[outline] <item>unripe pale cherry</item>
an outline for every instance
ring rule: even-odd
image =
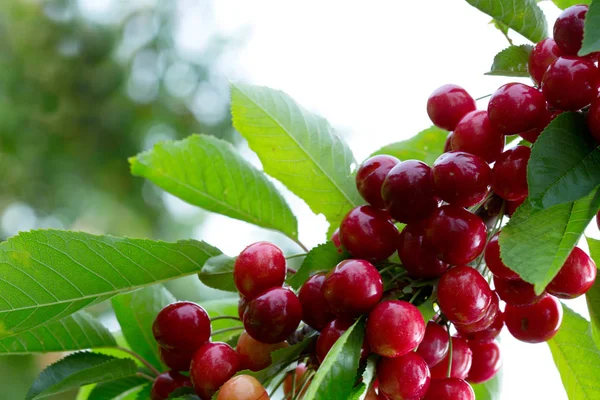
[[[260,382],[255,378],[249,375],[240,375],[229,379],[220,389],[216,400],[269,400],[268,394]]]
[[[265,242],[258,242],[248,246],[240,253],[235,262],[233,274],[235,284],[239,292],[244,296],[251,299],[268,289],[275,287],[281,287],[285,279],[286,273],[286,261],[282,251],[278,247],[271,243]]]
[[[235,349],[238,354],[240,359],[241,369],[248,369],[252,371],[258,371],[268,367],[272,362],[271,353],[275,351],[289,346],[286,341],[273,344],[268,344],[262,343],[252,338],[248,333],[244,331],[239,338]]]
[[[308,377],[307,371],[309,371],[305,363],[301,363],[291,372],[287,373],[283,383],[284,397],[285,400],[290,400],[298,393],[302,390],[300,396],[301,397],[305,394],[307,389],[310,382],[305,382]],[[294,383],[292,379],[294,379]],[[303,386],[304,388],[302,391]]]

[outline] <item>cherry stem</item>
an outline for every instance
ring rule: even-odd
[[[448,364],[447,375],[448,379],[449,378],[451,377],[452,367],[453,347],[452,341],[452,337],[450,331],[450,325],[448,322],[447,328],[449,340]]]
[[[295,275],[297,272],[298,271],[292,268],[288,267],[287,269],[287,273],[290,274]]]
[[[149,380],[150,382],[154,382],[155,379],[152,377],[142,372],[137,372],[136,375],[137,376],[141,378]]]
[[[492,96],[492,94],[489,94],[485,95],[475,99],[475,101],[478,101],[486,98]]]
[[[293,241],[303,250],[307,253],[309,252],[309,250],[299,239],[293,238],[289,238]]]
[[[304,257],[308,254],[306,253],[298,253],[300,254],[296,254],[286,257],[287,261],[288,260],[301,257]]]
[[[233,320],[242,322],[241,321],[240,317],[230,316],[223,315],[225,316],[217,316],[210,319],[210,322],[212,322],[220,320]]]
[[[299,382],[303,384],[302,385],[298,391],[294,394],[294,396],[292,400],[299,400],[305,390],[310,383],[311,380],[316,373],[315,371],[309,371],[307,370],[302,376]],[[294,391],[291,392],[294,393]]]
[[[132,356],[138,360],[156,376],[160,376],[160,371],[159,371],[151,364],[139,354],[131,350],[121,346],[118,346],[115,348],[126,353]]]
[[[274,395],[274,394],[282,384],[287,376],[288,373],[286,371],[282,376],[277,382],[275,386],[273,388],[269,396],[269,397],[273,397]],[[293,372],[295,375],[295,370]]]
[[[420,294],[424,288],[426,286],[421,286],[411,298],[408,302],[412,304]]]
[[[477,263],[475,269],[480,270],[480,267],[484,258],[485,250],[491,239],[500,229],[501,228],[504,215],[504,211],[506,203],[507,202],[503,201],[499,214],[495,222],[492,230],[489,234],[487,238],[486,243],[484,250],[481,255],[480,255]]]
[[[245,328],[242,326],[235,326],[237,327],[232,327],[220,329],[213,332],[212,332],[211,336],[216,336],[216,335],[232,331],[242,330]]]

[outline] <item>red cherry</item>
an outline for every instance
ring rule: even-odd
[[[194,353],[190,370],[190,377],[197,395],[203,400],[209,400],[225,382],[229,380],[232,376],[240,370],[240,362],[238,354],[226,343],[218,342],[212,342],[205,344]]]
[[[375,207],[383,210],[385,207],[381,194],[381,189],[383,182],[390,170],[400,162],[396,157],[385,155],[376,155],[366,160],[359,168],[356,175],[356,182],[357,188],[362,197],[370,204]]]
[[[493,175],[492,186],[495,193],[506,200],[513,201],[517,201],[526,197],[528,193],[527,178],[527,167],[529,159],[531,155],[531,149],[526,146],[518,146],[513,149],[509,149],[502,154],[493,167]]]
[[[542,92],[551,106],[558,109],[568,111],[576,111],[590,104],[598,96],[598,69],[593,62],[581,58],[565,57],[559,57],[550,65],[543,79],[542,86]]]
[[[185,351],[181,352],[174,350],[168,350],[159,345],[158,349],[161,360],[164,364],[172,370],[177,371],[189,371],[190,367],[191,359],[194,352]]]
[[[395,246],[399,233],[393,222],[385,211],[369,206],[360,206],[351,210],[343,219],[340,226],[340,238],[343,245],[353,257],[364,259],[376,262],[384,260],[393,254],[395,250]]]
[[[465,324],[455,323],[456,330],[462,333],[473,333],[483,331],[489,328],[495,321],[497,316],[500,311],[499,306],[499,297],[497,293],[493,292],[492,299],[488,307],[485,312],[484,316],[479,320],[473,323],[469,324]]]
[[[430,368],[438,364],[441,360],[445,358],[449,350],[449,336],[446,328],[432,321],[427,323],[424,337],[417,350],[417,353],[422,356]]]
[[[302,313],[302,309],[300,301],[290,289],[284,288],[273,288],[268,290],[249,302],[243,321],[244,327],[250,336],[260,342],[270,344],[278,343],[284,341],[289,335],[295,331],[301,321]]]
[[[408,353],[415,349],[422,341],[425,333],[425,323],[422,315],[418,309],[413,305],[405,301],[395,300],[388,300],[380,303],[372,310],[367,321],[366,330],[366,336],[369,347],[371,351],[385,357],[397,357]]]
[[[448,269],[449,265],[436,258],[433,250],[423,242],[425,234],[423,224],[419,223],[411,223],[406,226],[400,234],[398,245],[398,254],[403,266],[407,271],[409,277],[416,279],[431,279],[439,277]]]
[[[488,116],[491,123],[498,131],[506,135],[515,134],[535,128],[544,119],[546,112],[546,101],[543,95],[536,89],[530,86],[520,83],[509,83],[500,87],[491,97],[488,106]]]
[[[152,384],[151,393],[151,400],[166,400],[172,392],[182,387],[193,387],[189,377],[185,376],[173,371],[168,371],[159,375]]]
[[[433,164],[432,170],[436,194],[443,200],[451,204],[466,207],[474,205],[480,202],[486,197],[491,180],[491,171],[487,163],[481,158],[475,155],[463,152],[448,152],[441,155]]]
[[[423,400],[476,400],[475,393],[469,384],[465,380],[454,378],[445,378],[441,379],[432,379],[429,388],[425,397]]]
[[[228,380],[221,388],[217,397],[217,400],[269,400],[268,394],[260,382],[255,378],[249,375],[239,375],[241,376],[236,376]]]
[[[309,278],[300,289],[298,293],[298,297],[302,306],[303,314],[303,320],[306,324],[319,331],[323,329],[327,323],[334,319],[335,315],[330,309],[327,301],[322,291],[322,287],[325,280],[325,273],[318,273]]]
[[[492,299],[493,294],[487,282],[479,272],[473,268],[468,266],[459,266],[450,269],[442,276],[438,284],[438,303],[441,310],[450,321],[465,324],[471,324],[483,318],[487,310]]]
[[[453,150],[452,147],[452,140],[453,134],[454,133],[450,132],[447,137],[446,140],[443,152],[449,152]]]
[[[453,131],[461,119],[468,113],[476,109],[476,104],[474,99],[468,94],[466,90],[459,86],[451,84],[446,84],[435,90],[430,96],[427,102],[427,112],[434,125],[446,130]]]
[[[343,250],[340,237],[339,228],[338,226],[332,235],[330,240],[333,242],[338,251],[338,253],[342,253],[344,251]]]
[[[455,151],[461,151],[473,154],[483,158],[487,163],[492,163],[499,157],[503,150],[505,141],[504,136],[491,125],[487,111],[473,111],[465,116],[459,123],[453,133],[452,142],[452,149]]]
[[[252,371],[258,371],[266,368],[272,364],[271,353],[275,351],[289,346],[286,341],[273,344],[264,344],[252,338],[247,332],[243,332],[238,339],[236,350],[239,356],[241,369],[248,369]]]
[[[546,288],[549,293],[559,298],[566,299],[572,299],[580,296],[586,293],[593,285],[595,281],[597,273],[597,269],[594,262],[584,251],[577,247],[575,247],[570,254],[565,263],[561,268],[559,272]]]
[[[468,339],[470,341],[491,341],[499,336],[504,326],[504,315],[500,310],[496,316],[496,317],[491,326],[486,329],[482,331],[471,333],[465,333],[458,328],[457,329],[461,337]]]
[[[340,337],[353,325],[354,321],[347,319],[341,318],[329,322],[321,332],[317,340],[316,347],[316,353],[319,363],[322,363],[329,351]],[[368,348],[364,342],[361,351],[361,358],[366,358],[369,352]]]
[[[160,311],[155,320],[152,327],[155,340],[163,347],[170,350],[184,351],[193,352],[209,340],[211,332],[210,320],[208,315],[202,307],[192,302],[176,302],[165,307]]]
[[[560,302],[553,296],[549,295],[545,295],[541,300],[531,305],[518,307],[507,304],[505,311],[505,323],[510,333],[518,340],[529,343],[538,343],[546,341],[552,338],[559,330],[562,320],[563,311]]]
[[[529,56],[528,65],[528,69],[531,76],[536,85],[540,86],[544,75],[550,64],[557,58],[562,55],[560,50],[554,39],[550,38],[547,38],[536,44]]]
[[[323,284],[322,289],[323,294],[331,310],[339,315],[350,317],[354,317],[359,316],[368,312],[375,307],[382,297],[383,287],[381,276],[375,267],[366,260],[349,259],[341,262],[331,271],[327,275]]]
[[[465,379],[467,376],[472,364],[472,352],[466,340],[458,337],[452,337],[452,367],[451,376],[452,378]],[[431,375],[433,379],[441,379],[447,377],[449,358],[450,353],[439,363],[431,369]]]
[[[443,261],[453,265],[466,264],[474,260],[484,250],[486,239],[486,228],[481,218],[461,207],[450,205],[445,205],[436,210],[430,218],[425,222],[425,231],[426,243],[434,249],[438,258]]]
[[[420,161],[412,160],[407,160],[395,166],[388,174],[382,186],[382,197],[386,207],[391,216],[399,222],[408,223],[424,219],[430,215],[438,206],[438,202],[435,196],[433,178],[430,166]]]
[[[246,247],[239,255],[235,262],[233,274],[235,284],[239,292],[244,296],[251,299],[268,289],[275,287],[281,287],[285,280],[286,272],[286,261],[282,251],[278,247],[271,243],[265,242],[257,242]]]
[[[544,116],[536,127],[527,131],[518,133],[520,136],[531,143],[535,143],[540,135],[544,130],[557,116],[561,114],[561,111],[551,111],[547,109]]]
[[[500,346],[496,341],[484,342],[474,341],[476,342],[468,342],[472,352],[472,364],[467,377],[467,381],[474,383],[483,383],[493,378],[500,369],[502,361]]]
[[[283,383],[284,397],[285,400],[291,400],[296,394],[300,392],[304,385],[304,389],[299,397],[301,398],[307,390],[310,383],[306,383],[306,379],[308,376],[306,373],[308,369],[304,362],[297,365],[294,371],[287,374],[285,379]],[[292,374],[294,376],[295,384],[292,380]],[[295,391],[292,393],[293,389]]]
[[[499,236],[501,232],[499,231],[491,238],[486,246],[484,257],[486,265],[493,274],[498,278],[507,280],[520,279],[518,274],[507,267],[502,261],[500,253]]]
[[[379,389],[381,393],[391,400],[398,400],[419,399],[424,396],[429,386],[430,380],[430,372],[425,361],[417,353],[410,352],[404,356],[393,358],[381,358],[377,366],[377,375],[379,382]]]
[[[582,45],[584,30],[584,23],[586,14],[588,10],[588,5],[574,5],[564,10],[555,21],[553,32],[553,35],[557,45],[564,55],[569,55],[576,56]]]
[[[523,306],[535,303],[543,296],[537,294],[536,296],[533,285],[520,279],[505,280],[495,277],[493,278],[495,289],[501,299],[508,304],[515,306]]]

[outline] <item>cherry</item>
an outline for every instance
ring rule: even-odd
[[[518,340],[529,343],[538,343],[546,341],[552,338],[558,331],[561,325],[563,312],[562,307],[558,299],[553,296],[545,294],[543,298],[532,305],[518,307],[507,304],[505,311],[505,323],[510,333]]]
[[[495,193],[506,200],[513,201],[517,201],[527,197],[528,192],[527,179],[527,166],[531,153],[531,149],[526,146],[518,146],[504,152],[498,159],[493,168],[493,175],[492,186]]]
[[[328,273],[322,287],[322,292],[331,310],[339,315],[350,317],[354,317],[359,316],[368,312],[375,307],[382,297],[383,287],[381,276],[375,267],[366,260],[349,259],[341,262],[332,270]]]
[[[553,35],[557,45],[564,55],[569,55],[576,56],[582,45],[584,30],[584,23],[586,14],[588,10],[588,5],[574,5],[564,10],[555,21],[553,32]]]
[[[422,315],[417,307],[405,301],[395,300],[388,300],[380,303],[372,310],[367,321],[366,330],[366,337],[370,350],[375,353],[385,357],[397,357],[408,353],[415,349],[421,342],[425,334],[425,323]]]
[[[356,175],[356,183],[358,191],[367,202],[373,206],[380,209],[384,209],[385,207],[381,194],[381,189],[383,182],[390,170],[400,162],[396,157],[385,155],[376,155],[366,160],[359,168]]]
[[[370,387],[369,388],[364,399],[365,400],[376,400],[383,399],[377,393],[374,385]]]
[[[495,226],[497,222],[497,218],[502,210],[504,200],[492,192],[491,196],[487,198],[475,213],[483,220],[487,228],[491,229]]]
[[[453,134],[454,133],[450,132],[447,137],[446,140],[444,147],[444,152],[449,152],[453,150],[452,147],[452,140]]]
[[[505,280],[495,277],[493,278],[495,289],[501,299],[509,305],[518,306],[523,306],[535,303],[536,302],[541,299],[542,295],[538,295],[535,293],[533,285],[520,279]]]
[[[487,163],[481,158],[475,155],[463,152],[447,152],[438,157],[433,165],[432,170],[436,194],[443,200],[454,205],[468,207],[476,204],[480,202],[486,197],[491,180],[491,171]]]
[[[258,242],[248,246],[240,253],[235,262],[233,274],[235,284],[239,292],[244,296],[251,299],[268,289],[275,287],[281,287],[285,280],[286,272],[286,260],[280,248],[271,243],[265,242]]]
[[[474,400],[476,399],[474,391],[468,383],[462,379],[452,378],[445,378],[441,379],[432,379],[428,390],[423,400]]]
[[[543,79],[542,86],[542,92],[551,106],[558,109],[568,111],[576,111],[590,104],[598,96],[598,69],[593,62],[584,59],[571,57],[559,57],[550,65]]]
[[[497,130],[506,135],[515,134],[529,130],[538,126],[539,122],[544,119],[546,112],[546,101],[543,95],[536,89],[530,86],[520,83],[509,83],[500,87],[491,97],[488,106],[488,116],[491,123]]]
[[[217,400],[269,400],[268,394],[260,382],[255,378],[249,375],[239,375],[228,380],[221,388],[217,397]]]
[[[152,329],[155,340],[165,349],[172,350],[193,352],[209,340],[211,333],[210,319],[206,311],[200,306],[191,302],[176,302],[165,307],[160,311],[153,323]]]
[[[409,353],[400,357],[390,358],[381,358],[377,366],[377,375],[379,382],[379,391],[390,400],[398,400],[419,399],[424,396],[429,386],[430,380],[430,371],[422,357],[413,352]]]
[[[273,288],[264,292],[254,299],[249,302],[247,309],[244,315],[243,321],[244,327],[250,336],[260,342],[268,344],[274,344],[284,341],[289,335],[295,331],[301,321],[302,313],[302,308],[299,300],[291,290],[286,288]]]
[[[506,201],[506,208],[505,212],[508,216],[512,217],[513,215],[520,206],[525,202],[526,198],[527,197],[522,198],[522,199],[514,201]]]
[[[541,119],[537,127],[531,129],[527,131],[518,133],[520,136],[531,143],[535,143],[541,134],[554,118],[561,114],[561,111],[554,111],[546,110],[545,116]]]
[[[232,376],[240,370],[240,360],[238,355],[228,344],[220,342],[210,342],[205,344],[194,353],[190,370],[190,377],[197,395],[203,400],[209,400],[225,382],[229,380]]]
[[[168,371],[159,375],[152,384],[151,393],[151,400],[166,400],[173,391],[182,387],[193,387],[189,377],[180,374],[174,371]]]
[[[467,376],[472,364],[472,352],[466,340],[458,337],[452,337],[452,368],[450,377],[460,379],[465,379]],[[449,359],[450,353],[443,360],[431,369],[431,376],[435,379],[441,379],[447,377]]]
[[[554,39],[550,38],[547,38],[537,43],[530,54],[528,62],[528,69],[531,76],[536,85],[540,86],[544,75],[550,64],[557,58],[562,55],[560,50]]]
[[[427,103],[427,112],[434,125],[452,132],[461,119],[468,113],[476,109],[476,104],[474,99],[468,94],[466,90],[459,86],[451,84],[446,84],[435,90],[429,97]]]
[[[497,316],[500,311],[499,306],[499,296],[494,292],[492,296],[492,299],[488,307],[485,312],[484,316],[479,320],[473,323],[469,324],[465,324],[455,323],[456,330],[462,333],[474,333],[486,330],[493,324]]]
[[[564,264],[554,279],[549,284],[546,289],[549,293],[559,298],[566,299],[572,299],[580,296],[586,293],[593,285],[595,281],[597,273],[597,269],[594,262],[584,251],[576,246],[572,251]]]
[[[353,325],[354,321],[349,319],[341,318],[340,319],[336,319],[328,323],[326,327],[321,332],[316,343],[316,354],[319,363],[322,363],[329,351],[340,337]],[[365,341],[361,349],[361,359],[365,359],[368,355],[369,351]]]
[[[492,324],[487,329],[480,331],[472,333],[464,333],[461,329],[457,327],[457,331],[459,332],[460,336],[469,340],[470,341],[491,341],[499,336],[504,326],[504,315],[500,310],[496,316]]]
[[[193,352],[185,351],[181,352],[174,350],[168,350],[159,345],[158,349],[161,360],[164,364],[172,370],[177,371],[189,371]]]
[[[483,318],[492,300],[493,294],[487,282],[479,272],[470,266],[458,266],[448,270],[441,278],[438,284],[438,303],[441,310],[450,321],[465,324],[471,324]]]
[[[353,257],[373,261],[375,262],[384,260],[393,254],[395,250],[395,246],[399,233],[389,215],[384,211],[371,206],[366,205],[354,208],[343,219],[340,226],[340,238],[343,245]]]
[[[474,342],[469,342],[469,346],[472,352],[472,364],[467,377],[467,381],[474,383],[483,383],[493,378],[499,370],[502,362],[501,352],[499,344],[495,341],[485,342],[476,341]]]
[[[486,246],[484,256],[485,262],[490,271],[498,278],[507,280],[520,279],[518,274],[507,267],[502,261],[500,253],[499,236],[501,232],[499,231],[491,238]]]
[[[432,321],[427,323],[424,337],[417,349],[417,353],[424,359],[430,368],[438,364],[441,360],[445,358],[449,350],[449,337],[446,328]]]
[[[493,127],[489,120],[487,111],[472,111],[461,120],[453,133],[452,142],[452,149],[455,151],[461,151],[473,154],[483,158],[486,162],[491,163],[495,161],[500,155],[504,147],[505,140],[503,135]]]
[[[449,205],[445,205],[436,210],[430,218],[425,222],[425,233],[426,243],[434,249],[437,256],[442,261],[453,265],[466,264],[474,260],[484,250],[486,239],[486,228],[481,218],[459,206]]]
[[[238,303],[238,315],[241,320],[243,320],[245,311],[246,311],[248,304],[249,300],[246,298],[242,296],[240,296],[240,299]]]
[[[333,233],[330,240],[333,242],[338,251],[338,253],[342,253],[343,251],[342,245],[341,243],[339,227],[333,232]]]
[[[258,371],[266,368],[272,364],[271,353],[275,351],[289,346],[286,341],[273,344],[268,344],[262,343],[252,338],[247,332],[243,332],[238,339],[236,350],[240,359],[241,369],[248,369],[252,371]]]
[[[325,280],[325,273],[317,273],[311,277],[303,284],[298,293],[298,297],[302,306],[303,314],[303,321],[308,325],[316,330],[320,331],[329,322],[335,318],[335,314],[330,309],[326,299],[322,291],[322,287]]]
[[[291,400],[296,394],[300,392],[304,385],[304,389],[298,397],[302,398],[308,388],[309,383],[306,383],[306,378],[309,376],[306,374],[308,367],[303,363],[299,363],[293,372],[289,372],[286,376],[283,383],[284,399]],[[295,384],[292,380],[292,374],[294,376]],[[292,392],[295,386],[295,389],[293,393]]]
[[[430,279],[439,277],[448,269],[448,265],[437,258],[432,250],[428,245],[424,243],[425,233],[424,228],[422,223],[411,223],[406,226],[400,234],[398,245],[398,255],[404,267],[408,273],[408,276],[415,279]]]

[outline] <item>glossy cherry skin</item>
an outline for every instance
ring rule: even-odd
[[[459,86],[451,84],[446,84],[435,90],[429,97],[427,103],[427,112],[430,119],[436,126],[449,131],[453,131],[461,119],[468,113],[476,109],[476,104],[474,99],[468,94],[466,90]]]
[[[497,293],[493,292],[492,298],[490,303],[485,312],[483,317],[477,321],[473,323],[469,324],[465,324],[455,323],[454,324],[458,332],[463,333],[473,333],[483,331],[489,328],[495,321],[497,316],[500,311],[499,304],[499,297]]]
[[[193,352],[185,351],[181,352],[174,350],[168,350],[159,345],[158,349],[161,361],[169,368],[174,371],[189,371]]]
[[[326,276],[325,273],[317,273],[311,277],[303,284],[298,293],[298,297],[302,306],[303,316],[303,321],[308,325],[318,331],[322,330],[326,324],[335,318],[335,314],[330,309],[327,301],[323,293],[322,288]]]
[[[496,316],[496,317],[491,326],[486,329],[482,331],[471,333],[466,333],[457,328],[457,330],[461,337],[468,339],[470,341],[491,341],[499,336],[504,326],[504,316],[503,312],[499,311]]]
[[[590,104],[598,96],[598,69],[593,62],[581,58],[565,57],[558,57],[549,67],[544,76],[542,84],[542,92],[550,105],[560,110],[571,111],[576,111]]]
[[[217,400],[269,400],[268,394],[260,382],[255,378],[249,375],[239,375],[228,380],[221,388],[217,397]]]
[[[536,295],[534,289],[533,285],[520,279],[505,280],[495,277],[493,278],[495,289],[502,300],[508,304],[515,306],[523,306],[535,303],[536,302],[541,299],[542,295]]]
[[[155,320],[152,327],[155,340],[163,347],[169,350],[185,351],[192,352],[196,350],[210,339],[211,331],[210,319],[206,311],[200,306],[191,302],[176,302],[165,307],[160,311]]]
[[[548,340],[555,336],[561,326],[563,312],[562,307],[558,299],[553,296],[546,294],[542,299],[532,305],[518,307],[507,304],[505,311],[505,323],[512,336],[521,341],[529,343],[540,343]]]
[[[241,367],[241,369],[248,369],[252,371],[258,371],[268,367],[272,364],[271,353],[275,351],[289,346],[286,341],[273,344],[268,344],[262,343],[252,338],[247,332],[243,332],[238,339],[236,350],[239,356]]]
[[[472,364],[472,352],[466,340],[462,338],[452,337],[452,365],[451,378],[466,379]],[[435,379],[447,378],[447,373],[450,353],[441,362],[431,369],[431,376]]]
[[[594,100],[591,104],[587,114],[587,125],[590,132],[593,138],[595,139],[596,143],[600,143],[600,97]]]
[[[418,309],[413,305],[405,301],[395,300],[388,300],[380,303],[372,310],[367,321],[366,330],[366,336],[367,342],[371,351],[379,355],[386,357],[396,357],[404,355],[415,349],[421,342],[425,334],[425,323],[422,315]]]
[[[383,292],[383,285],[381,276],[375,267],[366,260],[349,259],[341,262],[331,271],[327,274],[322,287],[322,292],[331,310],[338,315],[349,317],[356,317],[366,313],[373,309],[381,299]]]
[[[485,342],[476,341],[474,342],[469,342],[469,346],[472,352],[472,364],[467,377],[467,380],[472,383],[483,383],[493,378],[499,370],[502,362],[501,351],[499,344],[495,341]]]
[[[417,353],[424,359],[430,368],[438,364],[448,354],[449,348],[449,337],[446,328],[432,321],[427,323],[424,337],[417,349]]]
[[[286,273],[286,260],[280,248],[269,242],[258,242],[248,246],[240,253],[235,262],[233,274],[235,284],[240,294],[249,299],[251,299],[268,289],[275,287],[281,287],[285,279]]]
[[[303,363],[299,363],[293,372],[289,372],[286,376],[283,383],[284,397],[285,400],[291,400],[295,394],[299,392],[306,383],[306,378],[307,366]],[[300,397],[305,393],[308,388],[309,383],[307,383]],[[294,376],[295,384],[292,380],[292,375]],[[295,385],[294,393],[291,392],[293,391]]]
[[[358,191],[367,202],[373,206],[380,209],[384,209],[385,207],[381,194],[381,189],[383,182],[390,170],[400,162],[396,157],[385,155],[376,155],[366,160],[359,168],[356,175],[356,183]]]
[[[528,62],[528,69],[531,76],[536,85],[540,86],[544,75],[550,64],[557,58],[562,55],[560,50],[554,39],[550,38],[547,38],[537,43],[530,54]]]
[[[444,153],[436,159],[433,165],[432,170],[436,194],[443,200],[451,204],[465,207],[469,207],[482,201],[488,193],[488,189],[491,182],[491,171],[486,161],[475,155],[463,152],[453,152]]]
[[[555,22],[553,30],[553,37],[562,53],[566,55],[576,56],[582,45],[584,30],[584,23],[586,14],[588,10],[588,5],[574,5],[564,10],[558,17]]]
[[[243,321],[244,327],[250,336],[260,342],[268,344],[275,344],[283,341],[292,333],[297,329],[302,317],[302,307],[300,301],[290,289],[284,288],[273,288],[264,292],[254,299],[249,302]]]
[[[527,166],[531,153],[531,149],[526,146],[518,146],[513,149],[509,149],[502,154],[493,167],[493,175],[492,186],[495,193],[506,200],[513,201],[517,201],[526,197],[528,193],[527,178]]]
[[[343,249],[341,241],[339,227],[333,232],[333,233],[330,239],[333,242],[339,253],[343,253]]]
[[[540,91],[530,86],[520,83],[509,83],[500,87],[491,97],[488,106],[488,116],[491,123],[498,131],[506,135],[515,134],[535,128],[544,117],[546,112],[546,100]]]
[[[321,332],[316,343],[316,353],[319,363],[322,363],[329,351],[335,343],[354,323],[352,319],[339,318],[328,323],[326,327]],[[365,341],[364,342],[361,351],[361,358],[367,358],[369,351]]]
[[[173,371],[168,371],[159,375],[152,384],[151,393],[151,400],[166,400],[173,391],[182,387],[193,387],[189,377],[185,376]]]
[[[343,219],[340,226],[340,237],[342,245],[353,257],[373,261],[375,262],[384,260],[393,254],[395,250],[395,246],[399,233],[388,213],[371,206],[366,205],[354,208]]]
[[[425,242],[425,233],[423,224],[418,222],[409,224],[401,231],[398,243],[398,255],[404,267],[407,271],[409,277],[416,279],[431,279],[439,277],[448,269],[449,265],[443,262],[436,257],[434,251]]]
[[[423,400],[474,400],[476,399],[474,391],[468,383],[462,379],[452,378],[445,378],[441,379],[432,379],[426,395]]]
[[[597,269],[594,262],[584,251],[577,247],[575,247],[554,279],[549,284],[546,289],[549,293],[559,298],[566,299],[572,299],[580,296],[586,293],[593,285],[595,281],[597,273]]]
[[[203,400],[210,400],[214,393],[236,373],[240,370],[240,361],[239,356],[228,344],[220,342],[213,342],[205,344],[194,353],[190,370],[190,377],[197,395]]]
[[[472,111],[464,117],[459,123],[453,133],[452,140],[452,149],[455,151],[461,151],[473,154],[483,158],[486,162],[491,163],[495,161],[500,155],[504,147],[505,140],[503,135],[493,127],[488,117],[487,111]]]
[[[518,279],[520,278],[518,274],[507,267],[502,260],[500,254],[499,236],[501,232],[499,231],[490,239],[485,249],[484,258],[486,265],[493,274],[498,278],[507,280]]]
[[[377,366],[377,375],[379,382],[379,389],[381,393],[391,400],[400,400],[419,399],[424,396],[429,386],[430,380],[430,372],[425,361],[417,353],[411,352],[403,356],[394,358],[381,358]]]
[[[465,324],[470,324],[480,320],[485,314],[492,299],[493,294],[487,282],[479,272],[470,266],[458,266],[448,270],[441,278],[438,284],[438,303],[441,310],[450,321]]]
[[[481,218],[461,207],[450,205],[445,205],[436,210],[430,218],[425,222],[425,242],[433,248],[438,258],[444,262],[454,265],[466,264],[474,260],[484,250],[486,239],[486,227]]]

